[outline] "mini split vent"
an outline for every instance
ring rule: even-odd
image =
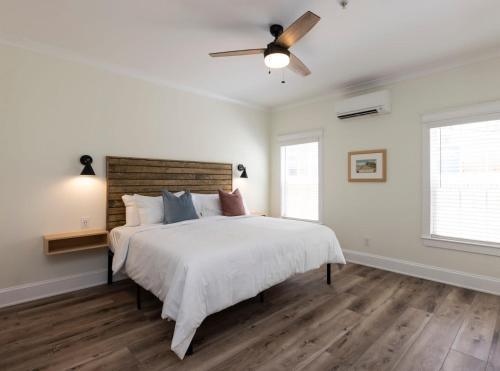
[[[391,113],[391,108],[390,93],[386,90],[354,97],[339,101],[336,105],[336,114],[339,119],[347,119],[362,116],[378,114]]]
[[[352,113],[343,114],[336,116],[340,119],[345,119],[362,116],[368,115],[375,114],[379,113],[379,111],[375,109],[370,109],[372,110],[368,110]]]

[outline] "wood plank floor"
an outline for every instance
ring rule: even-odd
[[[64,370],[69,369],[92,370],[393,370],[500,370],[500,298],[495,296],[353,264],[341,270],[334,269],[332,287],[325,284],[325,269],[296,276],[266,291],[263,304],[256,297],[209,317],[198,331],[194,341],[195,353],[181,362],[169,349],[174,324],[160,319],[161,303],[150,294],[144,295],[142,312],[135,309],[135,286],[129,281],[125,281],[24,304],[0,310],[0,370]]]

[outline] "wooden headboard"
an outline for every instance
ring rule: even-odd
[[[150,196],[161,196],[161,190],[166,189],[172,192],[187,190],[198,193],[216,193],[218,189],[232,192],[232,164],[218,163],[165,160],[122,157],[111,157],[106,157],[107,189],[106,224],[108,230],[125,224],[125,208],[121,198],[125,194],[138,194]]]

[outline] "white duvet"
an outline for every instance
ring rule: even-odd
[[[182,360],[198,327],[207,316],[251,297],[295,274],[318,268],[325,263],[346,263],[335,233],[329,228],[320,224],[265,217],[252,216],[230,217],[216,216],[166,225],[159,224],[144,226],[115,228],[111,233],[111,243],[114,250],[113,269],[115,273],[124,268],[129,277],[154,294],[163,302],[162,318],[169,318],[176,321],[171,348]]]

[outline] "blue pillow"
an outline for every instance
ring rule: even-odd
[[[186,220],[197,219],[199,218],[194,207],[191,194],[187,191],[179,197],[175,196],[173,193],[163,190],[162,192],[164,211],[164,215],[163,224],[169,224],[178,222]]]

